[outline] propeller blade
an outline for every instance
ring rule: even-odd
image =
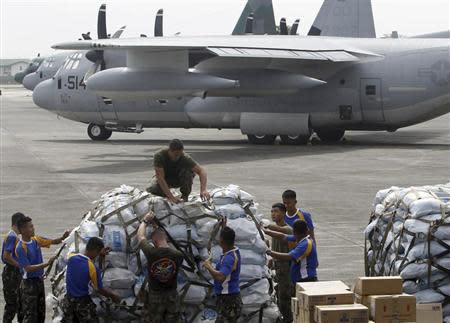
[[[114,33],[112,37],[113,39],[120,38],[122,34],[126,28],[126,26],[122,26],[121,28]]]
[[[297,35],[297,33],[299,25],[300,19],[296,19],[293,25],[292,26],[290,31],[290,35]]]
[[[245,34],[253,34],[254,15],[253,13],[252,13],[251,12],[247,18],[245,28]]]
[[[90,32],[85,33],[87,34],[82,34],[82,38],[85,40],[91,40],[92,39],[90,35]]]
[[[163,9],[159,9],[157,13],[155,21],[154,34],[155,37],[162,37],[163,35]]]
[[[286,20],[285,18],[282,18],[280,22],[280,35],[288,35],[288,31],[287,27]]]
[[[98,23],[97,25],[98,39],[107,39],[108,37],[106,25],[106,4],[102,4],[99,10],[98,15]]]

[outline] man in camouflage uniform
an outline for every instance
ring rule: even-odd
[[[204,266],[206,270],[210,273],[214,280],[214,290],[217,297],[217,303],[216,307],[217,315],[216,323],[236,323],[241,315],[242,309],[242,301],[240,293],[240,278],[241,258],[239,249],[234,245],[235,241],[235,234],[234,230],[226,226],[226,218],[222,222],[222,228],[220,235],[219,243],[223,250],[223,254],[214,269],[212,264],[209,260],[205,261]]]
[[[19,232],[17,226],[17,221],[26,216],[21,213],[14,213],[11,219],[12,225],[11,230],[7,235],[3,242],[2,247],[1,259],[5,265],[2,273],[3,291],[5,303],[3,318],[3,323],[8,323],[12,322],[16,314],[16,312],[19,323],[22,319],[20,311],[20,305],[18,292],[21,281],[21,275],[20,268],[15,251],[16,246],[19,240]]]
[[[114,302],[119,303],[121,299],[115,293],[103,287],[101,273],[98,267],[94,264],[94,260],[100,255],[104,256],[109,253],[109,248],[105,248],[103,241],[99,238],[93,236],[87,243],[84,254],[70,254],[66,271],[66,294],[63,303],[63,323],[81,322],[86,323],[97,323],[99,320],[96,311],[96,306],[93,302],[89,294],[89,286],[91,286],[97,293],[106,297],[112,298]]]
[[[165,231],[154,222],[154,214],[151,212],[144,217],[143,221],[139,227],[137,235],[140,246],[147,259],[148,265],[148,278],[149,286],[144,305],[141,322],[146,323],[163,323],[167,322],[174,323],[180,322],[181,305],[177,289],[177,277],[183,261],[183,256],[181,252],[169,247]],[[147,224],[153,223],[153,228],[151,237],[154,247],[149,243],[146,237]]]
[[[275,288],[276,290],[278,306],[282,315],[282,323],[291,323],[293,320],[291,308],[291,293],[293,286],[290,277],[290,267],[289,262],[280,261],[273,259],[269,263],[270,268],[275,270],[276,275],[274,280],[277,284]],[[276,203],[272,205],[271,214],[272,219],[275,223],[267,226],[266,229],[275,231],[290,235],[293,233],[292,228],[285,223],[285,218],[286,209],[284,203]],[[287,241],[284,241],[273,238],[272,241],[272,250],[277,252],[288,253],[290,249]]]
[[[207,175],[206,170],[202,167],[194,160],[190,156],[184,152],[184,146],[180,139],[173,139],[169,144],[168,148],[155,153],[153,163],[154,163],[155,175],[150,186],[147,191],[155,195],[165,197],[173,203],[180,203],[182,200],[187,201],[191,192],[195,174],[199,175],[200,187],[200,194],[201,198],[207,200],[210,196],[207,190]],[[182,195],[181,199],[173,195],[170,188],[179,188]]]

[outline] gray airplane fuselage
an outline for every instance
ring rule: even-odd
[[[136,126],[166,128],[240,128],[242,113],[270,113],[275,121],[284,114],[309,114],[309,126],[313,129],[384,130],[393,131],[399,128],[419,123],[450,112],[450,41],[441,39],[370,39],[332,38],[335,42],[340,41],[344,47],[353,47],[384,56],[381,60],[356,64],[349,64],[319,77],[320,71],[311,64],[306,68],[299,63],[298,71],[308,76],[308,69],[318,78],[328,83],[313,88],[301,90],[294,94],[273,95],[253,97],[187,97],[165,99],[107,100],[86,89],[83,79],[93,63],[85,58],[85,52],[81,51],[74,53],[53,78],[40,83],[34,90],[33,97],[37,105],[61,116],[75,121],[102,125],[109,124],[124,128]],[[126,66],[126,51],[105,51],[106,69]],[[225,72],[237,81],[251,70],[259,68],[250,64],[237,65],[235,70]],[[206,60],[195,67],[203,72],[210,72]],[[220,75],[222,71],[215,66],[214,75]],[[262,128],[258,134],[266,134]]]

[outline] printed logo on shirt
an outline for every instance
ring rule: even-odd
[[[173,279],[176,273],[176,263],[172,260],[168,258],[162,258],[152,263],[150,267],[149,273],[151,277],[160,282],[165,283]]]

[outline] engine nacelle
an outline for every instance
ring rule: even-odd
[[[86,82],[87,88],[98,95],[112,99],[120,99],[124,100],[142,98],[154,98],[158,99],[179,97],[186,96],[201,96],[205,93],[211,90],[233,88],[240,85],[237,81],[209,75],[187,72],[169,72],[146,70],[138,70],[125,67],[108,69],[97,73],[88,78]]]

